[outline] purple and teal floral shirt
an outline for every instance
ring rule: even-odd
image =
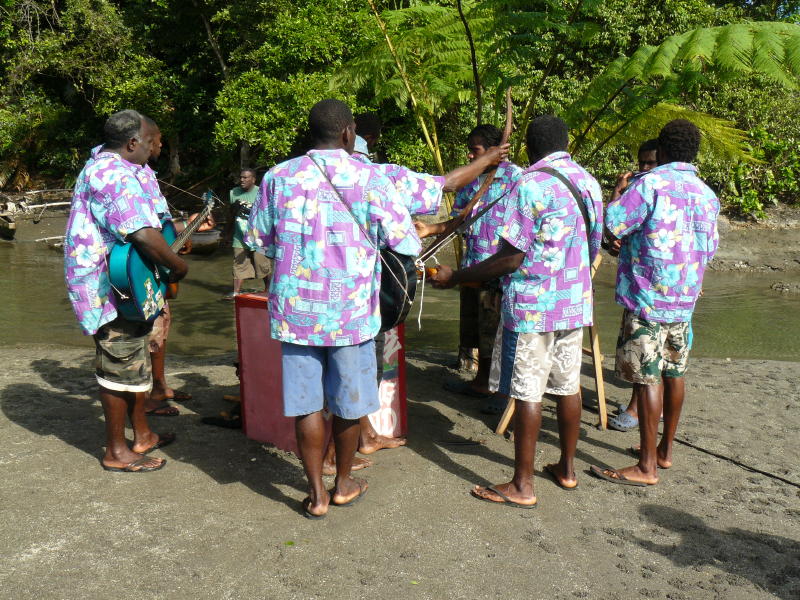
[[[615,201],[606,208],[605,224],[611,233],[623,241],[620,251],[615,301],[646,320],[667,323],[690,321],[701,287],[705,269],[718,247],[717,217],[721,206],[715,194],[697,175],[696,167],[688,163],[674,162],[653,168],[632,185]]]
[[[167,201],[160,189],[156,172],[146,163],[143,168],[138,172],[139,179],[146,196],[150,199],[154,209],[161,220],[172,220]]]
[[[422,248],[406,204],[398,193],[394,183],[377,169],[353,159],[343,150],[312,150],[306,155],[279,164],[267,173],[261,183],[259,197],[251,211],[245,243],[254,249],[263,248],[267,255],[276,259],[269,295],[272,337],[283,342],[314,346],[337,346],[354,345],[373,339],[378,333],[381,324],[379,300],[381,265],[376,248],[383,244],[402,254],[416,256]],[[321,165],[350,208],[346,208],[312,161]]]
[[[438,213],[440,207],[445,180],[444,176],[436,176],[428,174],[414,172],[406,167],[390,163],[374,163],[364,153],[356,152],[351,157],[364,164],[370,165],[392,181],[400,195],[401,199],[405,201],[411,215],[434,215]]]
[[[117,298],[111,291],[108,274],[107,255],[116,242],[124,242],[127,236],[145,227],[160,228],[160,223],[140,182],[142,167],[124,160],[116,153],[102,150],[93,153],[78,176],[74,189],[70,214],[64,239],[65,277],[69,299],[82,329],[86,335],[94,334],[99,328],[117,317]]]
[[[507,204],[504,218],[506,223],[500,236],[517,249],[526,252],[521,267],[503,279],[503,326],[509,330],[526,333],[568,330],[593,324],[593,305],[590,266],[599,251],[602,234],[602,194],[598,182],[565,152],[556,152],[545,157],[522,172]],[[536,171],[544,167],[553,168],[566,176],[581,193],[590,221],[584,229],[582,215],[574,196],[560,180],[549,174]]]
[[[505,161],[498,165],[493,182],[473,208],[467,219],[472,218],[492,202],[501,199],[468,228],[464,235],[466,250],[462,259],[461,268],[466,268],[482,262],[497,252],[500,238],[499,233],[504,224],[505,207],[509,199],[514,182],[523,171],[520,167],[512,163]],[[485,174],[458,191],[450,216],[456,217],[471,200],[483,184]]]

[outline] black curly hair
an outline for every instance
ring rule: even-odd
[[[325,99],[315,104],[310,110],[308,122],[311,135],[316,142],[330,142],[337,139],[345,128],[354,124],[354,119],[350,108],[343,101],[332,99]]]
[[[502,139],[503,132],[496,126],[489,124],[482,124],[475,127],[469,134],[467,139],[470,140],[474,139],[479,140],[484,147],[488,148],[499,145]]]
[[[526,134],[526,141],[528,152],[528,158],[532,163],[554,152],[566,151],[568,147],[568,126],[563,120],[553,115],[542,115],[533,119],[528,126]]]
[[[701,134],[696,125],[686,119],[677,119],[667,123],[660,132],[658,138],[658,155],[660,165],[669,162],[693,162],[699,150]]]

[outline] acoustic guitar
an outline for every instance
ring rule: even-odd
[[[155,320],[163,308],[168,297],[175,297],[178,288],[173,288],[173,294],[167,295],[169,271],[165,267],[155,264],[137,250],[133,243],[116,243],[110,252],[108,262],[111,287],[116,293],[119,300],[117,310],[126,320],[150,322]],[[177,252],[204,221],[213,208],[214,200],[210,193],[206,195],[206,203],[200,214],[179,235],[171,220],[164,220],[161,232],[173,252]]]

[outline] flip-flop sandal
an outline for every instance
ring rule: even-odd
[[[129,473],[150,472],[162,469],[166,463],[166,459],[162,459],[158,467],[144,467],[140,465],[152,459],[148,457],[144,456],[143,457],[123,467],[111,467],[101,463],[104,470],[111,472],[124,472]]]
[[[577,489],[578,485],[577,484],[571,487],[566,486],[561,483],[552,465],[544,465],[543,471],[547,473],[556,484],[561,488],[565,490],[570,491]]]
[[[319,520],[323,519],[327,516],[327,512],[319,515],[315,515],[308,510],[311,501],[310,497],[306,497],[302,502],[303,516],[308,519],[313,520]]]
[[[640,450],[637,446],[632,446],[628,448],[629,455],[630,454],[635,458],[639,459],[640,457]],[[663,466],[657,464],[657,468],[660,469],[668,469],[672,467],[661,467]]]
[[[330,497],[331,499],[330,504],[337,507],[345,507],[353,505],[364,497],[368,491],[368,487],[362,486],[362,483],[366,484],[366,481],[362,480],[357,480],[359,485],[359,494],[355,497],[347,502],[343,503],[335,503],[333,500],[333,496],[336,488],[329,490]]]
[[[470,493],[476,498],[483,501],[498,505],[502,505],[514,508],[527,509],[532,509],[537,507],[538,501],[532,504],[521,504],[512,500],[507,496],[495,488],[495,487],[491,485],[484,488],[500,497],[504,501],[499,502],[486,498],[477,494],[473,488]]]
[[[192,400],[192,394],[178,390],[174,390],[174,395],[166,400],[172,400],[176,401],[183,402],[190,400]]]
[[[446,391],[475,398],[484,399],[490,398],[493,394],[489,393],[480,392],[474,389],[469,382],[459,380],[457,381],[446,381],[443,385],[443,387]]]
[[[174,417],[179,416],[180,412],[178,408],[169,404],[165,403],[153,409],[147,410],[144,413],[149,416]]]
[[[176,434],[172,432],[159,435],[159,440],[153,445],[147,449],[141,452],[141,454],[146,454],[157,449],[167,446],[172,443],[176,440]]]
[[[627,432],[638,427],[639,425],[639,420],[628,413],[623,411],[619,414],[608,418],[608,426],[613,429],[623,432]]]
[[[607,468],[605,469],[592,465],[590,468],[590,472],[597,477],[604,480],[615,484],[642,487],[646,487],[654,484],[630,480],[616,470]],[[606,471],[616,474],[616,476],[607,475]]]

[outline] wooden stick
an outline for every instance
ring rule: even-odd
[[[495,433],[499,435],[503,435],[506,431],[515,412],[515,402],[514,398],[509,398],[508,403],[495,431]]]

